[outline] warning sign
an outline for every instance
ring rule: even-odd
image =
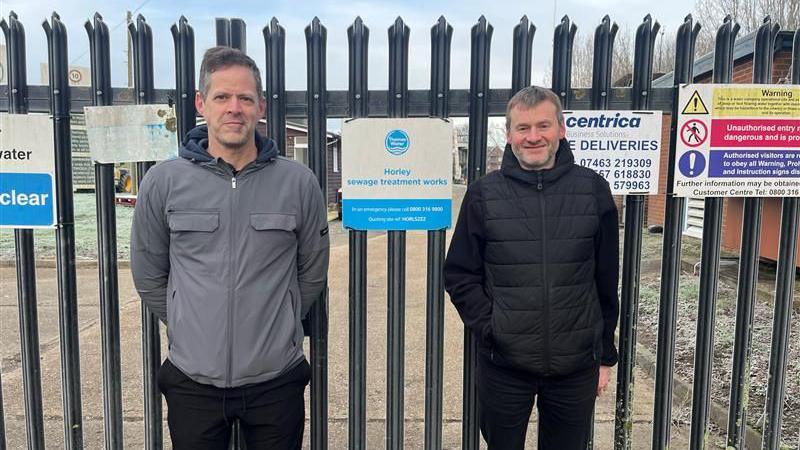
[[[702,98],[696,89],[694,92],[686,103],[682,111],[682,114],[708,114],[708,110],[705,105]]]
[[[679,103],[686,106],[678,119],[679,138],[676,148],[674,193],[679,196],[706,197],[773,197],[800,196],[800,87],[788,85],[734,85],[705,84],[680,86]],[[700,110],[706,111],[704,116],[698,116]]]
[[[708,135],[708,130],[705,124],[699,120],[690,120],[683,124],[680,134],[681,139],[684,144],[690,147],[696,147],[706,142]]]

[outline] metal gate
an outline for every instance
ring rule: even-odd
[[[489,89],[489,63],[493,28],[482,16],[471,30],[470,89],[450,89],[450,54],[453,29],[442,16],[431,29],[431,81],[429,90],[408,90],[409,28],[399,17],[389,29],[389,90],[369,90],[367,76],[369,30],[359,17],[347,30],[349,85],[347,92],[326,89],[326,29],[316,17],[305,30],[307,53],[307,91],[285,90],[285,30],[274,17],[264,29],[268,134],[286,154],[286,118],[308,119],[310,167],[325,190],[326,119],[349,117],[469,117],[468,182],[485,174],[488,117],[504,114],[506,101],[518,90],[530,84],[534,27],[525,16],[513,30],[512,86],[508,89]],[[49,48],[49,86],[29,86],[26,79],[25,32],[14,12],[2,24],[8,55],[8,86],[0,86],[0,110],[11,113],[50,112],[53,122],[56,153],[58,298],[65,446],[73,450],[83,447],[70,137],[70,115],[89,105],[172,103],[177,107],[179,136],[195,126],[195,33],[184,16],[173,27],[176,74],[176,89],[158,90],[153,87],[153,41],[151,29],[142,16],[127,28],[133,43],[135,88],[112,88],[110,80],[109,29],[97,13],[86,25],[91,55],[92,90],[68,87],[66,29],[57,14],[43,24]],[[677,84],[693,81],[694,46],[700,27],[688,15],[677,34],[673,88],[652,88],[653,49],[660,27],[648,14],[636,31],[633,88],[611,88],[612,50],[618,27],[606,15],[596,29],[592,89],[574,89],[570,86],[573,42],[577,28],[565,15],[554,34],[552,88],[567,109],[658,109],[672,114],[668,186],[672,186],[677,112]],[[96,164],[95,169],[97,204],[105,442],[107,448],[123,448],[120,336],[113,164]],[[655,406],[653,416],[652,448],[667,449],[670,439],[677,297],[685,200],[667,192],[661,283]],[[632,195],[626,197],[615,434],[614,448],[630,449],[644,203],[644,196]],[[719,277],[722,198],[707,198],[705,209],[690,447],[704,448],[709,419],[710,379],[716,293]],[[798,229],[798,198],[784,198],[770,368],[765,417],[763,448],[777,448],[780,440]],[[762,200],[748,197],[745,205],[728,435],[728,446],[743,448],[747,392]],[[33,230],[16,229],[15,236],[25,412],[28,448],[45,449],[40,366]],[[366,447],[367,237],[365,231],[349,231],[349,449]],[[404,448],[405,231],[388,232],[388,337],[386,419],[386,448]],[[445,253],[445,230],[428,232],[427,313],[425,364],[425,449],[442,448],[443,323],[445,300],[441,269]],[[326,293],[312,311],[308,325],[313,373],[311,385],[311,448],[322,449],[328,447],[327,300]],[[145,449],[163,447],[161,401],[155,378],[161,360],[159,322],[146,308],[142,311]],[[462,449],[479,448],[475,380],[476,340],[464,330]],[[716,83],[731,83],[733,47],[739,28],[728,16],[717,32],[713,77]],[[770,83],[774,43],[779,27],[767,18],[756,36],[753,83]],[[216,19],[217,44],[245,49],[245,23],[238,19]],[[792,83],[800,84],[800,29],[794,36]],[[0,449],[6,445],[0,394]],[[139,163],[141,177],[153,163]]]

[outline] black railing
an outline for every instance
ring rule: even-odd
[[[388,90],[369,90],[367,71],[369,30],[359,17],[348,29],[348,90],[331,91],[326,88],[326,29],[316,17],[305,30],[307,54],[307,91],[285,90],[285,30],[274,17],[263,29],[266,68],[267,132],[287,154],[286,118],[307,118],[309,137],[309,164],[323,190],[327,189],[326,124],[328,118],[403,117],[469,117],[468,182],[485,175],[489,116],[504,115],[508,98],[531,82],[535,28],[525,16],[513,30],[512,87],[492,90],[488,84],[493,27],[482,16],[471,30],[470,89],[450,89],[452,28],[443,16],[431,28],[431,88],[408,90],[409,28],[399,16],[388,32]],[[68,87],[67,31],[57,14],[43,24],[48,42],[49,86],[27,85],[24,28],[15,13],[0,23],[6,40],[8,85],[0,86],[0,110],[15,114],[47,111],[53,118],[56,159],[58,300],[65,448],[83,448],[74,227],[69,116],[87,106],[169,103],[176,105],[178,134],[183,137],[195,124],[195,32],[184,16],[173,27],[176,75],[176,89],[153,88],[153,32],[141,15],[129,27],[134,67],[134,88],[112,88],[110,80],[109,29],[98,14],[86,23],[91,59],[92,87]],[[574,89],[570,86],[573,43],[577,28],[566,15],[554,31],[552,87],[567,109],[654,109],[672,113],[663,250],[652,448],[665,449],[670,441],[677,305],[685,200],[673,194],[678,84],[693,81],[694,46],[700,27],[688,15],[677,34],[674,87],[652,88],[653,48],[661,26],[648,15],[636,31],[632,88],[611,88],[612,54],[617,28],[606,15],[596,29],[592,89]],[[106,448],[123,448],[119,296],[113,164],[95,165],[97,200],[104,436]],[[632,441],[634,378],[645,197],[631,194],[625,198],[625,235],[623,249],[620,334],[614,448],[629,449]],[[705,200],[690,447],[704,448],[708,430],[714,329],[722,226],[722,197]],[[775,448],[780,444],[800,208],[796,198],[785,198],[783,204],[772,344],[763,438],[763,448]],[[745,410],[759,251],[762,199],[747,198],[745,204],[727,445],[742,449],[746,423]],[[37,311],[36,273],[32,230],[16,229],[15,240],[25,424],[28,449],[45,448]],[[433,450],[443,447],[443,357],[445,297],[442,276],[446,231],[428,231],[427,247],[424,448]],[[388,232],[386,412],[386,449],[404,448],[405,289],[406,232]],[[367,232],[351,230],[349,234],[349,353],[348,444],[351,449],[366,449]],[[311,353],[311,449],[328,447],[328,290],[312,310],[308,325]],[[156,378],[162,355],[158,320],[146,307],[142,309],[144,448],[155,449],[163,447],[161,400]],[[475,387],[476,339],[464,330],[462,448],[479,448],[477,391]],[[754,83],[770,83],[778,25],[767,19],[756,35],[753,70]],[[713,82],[730,83],[733,69],[733,50],[739,26],[727,17],[717,33]],[[245,50],[246,26],[240,18],[215,20],[217,43]],[[800,83],[800,29],[794,35],[792,84]],[[0,449],[6,445],[0,390]],[[154,162],[137,163],[139,180]],[[241,440],[235,432],[232,444],[240,448]]]

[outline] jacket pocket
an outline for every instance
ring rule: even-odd
[[[299,322],[300,322],[300,305],[298,305],[299,299],[299,295],[296,295],[291,288],[289,289],[291,312],[291,321],[296,324],[296,330],[292,339],[292,342],[295,348],[296,347],[301,344],[303,338],[302,327]]]
[[[217,261],[220,257],[221,251],[225,250],[224,240],[219,238],[218,234],[222,231],[220,227],[220,212],[214,211],[179,210],[181,211],[168,211],[167,220],[170,231],[170,245],[171,259],[181,260],[185,270],[203,273],[207,273],[213,268],[206,262]],[[177,289],[181,283],[172,286]]]
[[[219,227],[219,212],[191,211],[173,211],[168,213],[168,224],[171,232],[215,232]]]
[[[256,270],[265,270],[271,265],[290,257],[295,254],[297,242],[296,229],[296,220],[295,215],[282,213],[260,213],[251,213],[249,218],[250,226],[247,233],[245,246],[256,250],[253,252],[244,254],[242,258],[248,258],[244,262]]]
[[[250,213],[250,221],[251,227],[257,231],[266,231],[270,230],[281,231],[289,231],[293,232],[296,228],[296,218],[294,214],[274,213]]]

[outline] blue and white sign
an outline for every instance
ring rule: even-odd
[[[408,119],[370,119],[346,120],[342,130],[342,210],[344,227],[359,230],[433,230],[450,228],[452,220],[452,154],[454,146],[452,123],[439,119],[420,118]]]
[[[45,228],[54,226],[56,221],[55,173],[54,145],[52,120],[47,115],[34,115],[0,114],[0,228]]]
[[[607,180],[614,195],[645,194],[657,194],[661,145],[662,112],[658,111],[636,111],[587,110],[583,111],[564,111],[566,136],[570,143],[577,164],[594,170]]]

